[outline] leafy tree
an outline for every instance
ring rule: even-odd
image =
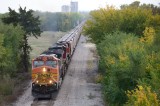
[[[0,33],[0,69],[1,69],[1,71],[2,71],[2,68],[5,66],[5,64],[4,61],[3,61],[4,59],[3,58],[6,53],[6,51],[5,48],[3,47],[3,42],[4,42],[4,35]],[[2,73],[2,72],[1,73]]]
[[[6,74],[12,75],[16,73],[14,72],[17,72],[21,66],[19,65],[20,59],[20,41],[21,41],[23,37],[24,31],[23,32],[20,26],[18,26],[16,27],[12,25],[5,25],[1,23],[0,24],[0,32],[1,40],[3,41],[2,46],[5,50],[5,52],[4,55],[2,55],[0,60],[3,65],[3,67],[0,67],[1,73],[1,75]],[[1,52],[4,51],[2,48],[1,51]]]
[[[35,36],[37,39],[38,35],[39,37],[41,33],[40,27],[38,26],[40,26],[40,22],[39,17],[34,17],[32,13],[33,13],[33,10],[28,10],[27,12],[26,7],[24,9],[20,7],[19,9],[19,13],[14,10],[13,11],[10,7],[9,10],[9,16],[2,19],[4,23],[8,24],[12,24],[11,23],[15,26],[20,25],[24,31],[23,39],[21,41],[21,46],[20,44],[21,52],[21,62],[23,66],[25,72],[29,71],[28,70],[29,64],[29,60],[30,56],[29,56],[31,49],[30,45],[28,43],[28,37],[31,36]]]
[[[120,9],[116,9],[108,6],[104,8],[90,12],[90,17],[87,21],[84,28],[84,32],[91,38],[93,42],[97,44],[97,49],[100,56],[99,67],[100,72],[103,74],[103,82],[102,80],[103,88],[103,92],[106,100],[109,105],[113,105],[120,106],[127,102],[126,106],[127,105],[146,105],[146,103],[150,105],[159,105],[158,102],[160,99],[160,85],[158,84],[160,80],[160,48],[159,50],[160,42],[160,16],[158,12],[158,9],[151,5],[140,5],[139,2],[135,2],[129,5],[122,5]],[[136,89],[137,85],[141,85],[145,88],[143,90],[139,90],[140,88]],[[139,94],[146,95],[143,99]],[[131,93],[127,95],[126,92],[131,90]]]
[[[126,102],[127,98],[126,94],[125,93],[126,90],[133,90],[136,86],[138,84],[137,80],[145,77],[146,75],[145,70],[142,70],[142,68],[145,63],[144,58],[145,60],[146,52],[142,44],[137,37],[132,34],[128,34],[120,32],[115,32],[112,34],[107,34],[102,42],[97,45],[98,52],[100,56],[100,70],[104,71],[103,72],[103,75],[105,75],[103,83],[104,85],[104,94],[109,103],[113,104],[117,104],[118,106]]]
[[[84,17],[81,16],[87,16],[85,15],[87,14],[83,15],[80,13],[66,13],[58,12],[54,13],[50,12],[43,12],[35,11],[34,14],[34,16],[39,16],[41,21],[41,26],[40,26],[43,31],[68,31],[75,27],[76,25],[77,27],[78,22],[81,22]]]
[[[100,8],[99,10],[91,11],[90,13],[90,17],[87,21],[85,27],[84,25],[84,30],[85,34],[90,36],[95,43],[100,43],[104,38],[104,34],[111,33],[118,30],[119,31],[125,32],[128,33],[133,33],[137,36],[141,37],[143,34],[144,29],[145,31],[145,27],[152,27],[157,31],[159,31],[160,29],[160,15],[158,15],[158,13],[153,15],[153,8],[149,7],[150,6],[143,7],[142,8],[140,4],[139,6],[139,2],[135,2],[129,5],[130,6],[124,5],[121,7],[123,8],[119,10],[115,9],[113,6],[107,6],[104,8]]]
[[[140,1],[134,1],[136,2],[132,2],[129,6],[134,7],[139,7],[140,3]]]
[[[120,12],[117,10],[112,6],[107,6],[106,8],[102,8],[98,10],[92,11],[90,13],[90,19],[87,21],[85,26],[84,27],[84,32],[91,37],[94,42],[96,43],[100,43],[104,38],[104,34],[111,33],[116,30],[118,30],[121,22],[121,19]]]

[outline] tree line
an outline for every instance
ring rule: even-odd
[[[40,27],[42,31],[67,31],[72,29],[76,26],[83,20],[84,20],[84,15],[80,13],[70,13],[54,12],[56,13],[49,12],[45,12],[35,11],[34,14],[35,16],[39,16],[41,21],[41,23]]]
[[[160,79],[160,51],[159,47],[160,43],[160,6],[155,6],[151,4],[141,4],[137,1],[127,5],[122,5],[120,10],[112,6],[106,6],[106,8],[101,8],[97,10],[90,12],[90,19],[88,19],[84,28],[84,33],[87,34],[96,45],[98,53],[100,57],[99,66],[99,71],[102,76],[101,84],[102,83],[104,98],[105,96],[105,102],[109,105],[120,106],[124,105],[129,106],[152,106],[152,105],[156,106],[160,105],[159,101],[160,99],[160,87],[159,83]]]

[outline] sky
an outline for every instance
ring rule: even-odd
[[[18,10],[19,6],[24,7],[26,7],[28,9],[37,10],[45,12],[45,11],[52,12],[60,12],[61,10],[61,6],[64,5],[69,5],[71,1],[78,1],[78,6],[79,6],[78,10],[81,11],[88,11],[97,9],[101,7],[105,7],[107,5],[113,5],[118,8],[120,5],[125,4],[129,4],[135,1],[136,0],[0,0],[0,13],[3,13],[8,12],[8,7],[11,7],[13,9]],[[160,3],[160,0],[138,0],[142,3],[151,3],[155,5],[160,5],[157,3]]]

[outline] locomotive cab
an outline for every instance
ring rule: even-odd
[[[41,55],[32,61],[32,95],[35,97],[39,97],[39,95],[44,95],[42,96],[49,94],[49,95],[53,93],[55,91],[53,90],[58,90],[62,82],[62,73],[60,69],[61,65],[61,64],[60,60],[55,56],[57,55],[43,55],[45,54]]]

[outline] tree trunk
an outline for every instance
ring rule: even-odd
[[[24,72],[28,72],[29,62],[29,51],[28,40],[27,42],[28,38],[27,40],[27,35],[24,35],[24,39],[23,37],[24,40],[22,50],[23,48],[23,55],[22,53],[23,57],[22,55],[22,61],[24,69]]]

